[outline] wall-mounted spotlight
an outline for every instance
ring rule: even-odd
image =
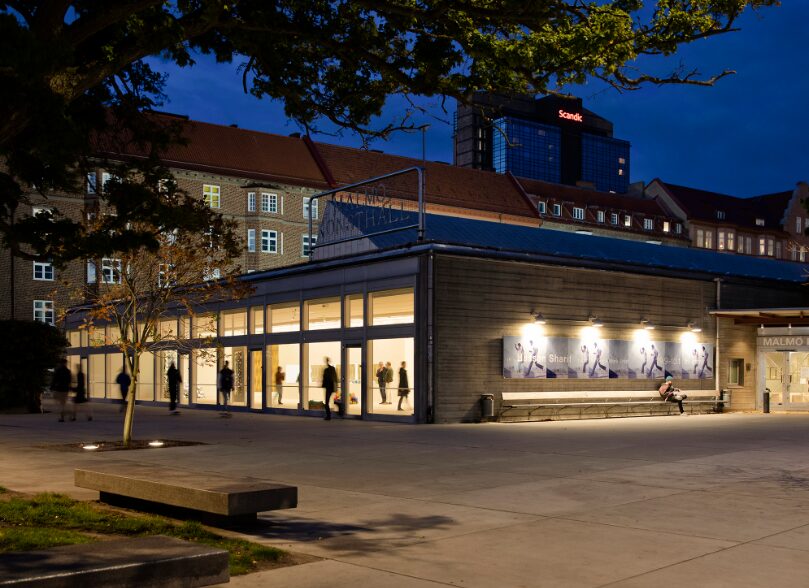
[[[697,333],[702,332],[702,328],[697,325],[697,324],[693,322],[689,322],[687,326],[690,331],[694,333]]]
[[[641,319],[640,323],[645,330],[653,330],[655,329],[655,325],[648,320],[646,319]]]
[[[593,315],[591,315],[588,319],[590,322],[592,327],[599,328],[603,327],[604,325],[603,321],[600,320],[597,316]]]
[[[534,318],[534,324],[537,325],[545,325],[547,321],[546,321],[543,314],[538,312],[532,312],[532,314]]]

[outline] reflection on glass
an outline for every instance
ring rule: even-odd
[[[414,292],[413,288],[401,289],[369,293],[369,306],[370,324],[375,326],[380,325],[405,324],[414,322]]]
[[[262,364],[263,354],[261,350],[250,350],[251,366],[251,383],[250,387],[251,395],[251,403],[250,405],[252,409],[261,409],[263,405],[262,400],[263,381]]]
[[[353,294],[345,296],[345,327],[350,328],[363,326],[363,295],[361,294]]]
[[[311,330],[318,330],[340,328],[340,297],[334,297],[307,301],[305,302],[306,316],[306,329]]]
[[[173,340],[177,339],[178,335],[177,318],[165,319],[160,321],[159,326],[159,336],[161,340]]]
[[[225,347],[223,351],[223,356],[222,361],[229,361],[229,368],[233,370],[233,388],[230,398],[230,405],[246,406],[246,395],[247,371],[246,373],[247,349],[244,347]]]
[[[325,358],[328,358],[337,371],[339,383],[340,379],[340,369],[339,360],[341,349],[341,343],[337,341],[305,344],[306,369],[305,374],[305,408],[312,410],[324,410],[325,390],[323,386],[323,373],[326,367]],[[334,402],[336,394],[330,398],[330,410],[337,411]]]
[[[105,372],[105,354],[93,354],[89,356],[89,371],[87,375],[88,381],[88,393],[91,398],[104,398],[105,394],[105,383],[106,379]]]
[[[271,345],[267,347],[267,364],[269,368],[268,375],[267,406],[288,409],[297,409],[300,401],[300,344],[293,344]]]
[[[208,349],[193,350],[194,384],[194,397],[193,401],[198,404],[206,404],[213,405],[217,403],[217,374],[216,349],[212,348]]]
[[[120,389],[116,381],[118,374],[122,371],[123,365],[123,356],[120,352],[114,353],[106,354],[106,372],[108,376],[106,380],[106,397],[112,399],[122,399]]]
[[[157,400],[167,402],[170,400],[168,386],[167,374],[169,367],[172,363],[179,370],[177,350],[161,350],[156,352],[157,364],[157,387],[156,385]],[[180,371],[180,377],[184,380],[184,374]]]
[[[280,332],[294,332],[300,330],[300,310],[298,302],[289,302],[291,303],[275,304],[268,307],[269,318],[271,326],[271,332],[275,333]]]
[[[790,387],[789,402],[798,404],[809,403],[809,353],[803,352],[789,352]]]
[[[264,331],[264,307],[252,307],[251,310],[251,334],[262,334]]]
[[[247,334],[247,310],[237,310],[235,311],[230,311],[222,312],[220,321],[222,328],[222,336],[241,336]]]
[[[211,313],[209,314],[198,314],[193,317],[193,338],[213,338],[217,336],[217,318],[215,313]]]
[[[782,352],[765,352],[765,387],[770,390],[770,404],[774,406],[783,403],[783,384],[784,374],[786,367],[786,355]]]
[[[414,362],[414,338],[397,338],[395,339],[376,339],[369,342],[370,369],[368,373],[371,402],[367,409],[369,413],[408,416],[413,414],[415,402],[414,383],[415,379]]]
[[[79,331],[75,330],[68,331],[69,346],[75,348],[80,346],[81,339]]]
[[[139,373],[136,392],[136,400],[150,401],[154,400],[154,354],[151,352],[143,352],[140,356],[138,370]]]
[[[362,411],[362,404],[361,400],[362,390],[362,349],[359,347],[346,347],[346,361],[343,372],[345,373],[348,402],[346,406],[347,414],[354,415],[361,415]]]

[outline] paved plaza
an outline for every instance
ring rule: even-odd
[[[135,433],[137,439],[163,438],[202,441],[207,445],[92,454],[57,451],[43,445],[119,438],[122,419],[114,405],[95,405],[95,420],[57,423],[55,415],[0,415],[0,485],[22,492],[57,491],[88,501],[98,494],[73,487],[73,467],[114,459],[268,479],[299,486],[299,509],[261,514],[263,524],[249,534],[249,539],[321,558],[301,565],[234,578],[231,587],[292,586],[299,588],[350,585],[371,587],[616,586],[809,586],[809,415],[715,415],[510,424],[419,426],[249,414],[223,419],[212,411],[184,411],[181,416],[169,416],[165,409],[137,407]]]

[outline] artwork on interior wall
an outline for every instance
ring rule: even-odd
[[[714,346],[706,343],[682,343],[646,340],[642,341],[608,340],[595,337],[572,339],[560,337],[538,337],[530,336],[508,336],[503,338],[503,377],[510,379],[541,378],[566,378],[587,379],[618,378],[660,380],[669,375],[679,380],[698,379],[711,379],[713,375]]]

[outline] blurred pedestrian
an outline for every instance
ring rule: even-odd
[[[73,389],[75,393],[73,400],[73,411],[71,419],[72,421],[76,420],[79,405],[80,406],[86,407],[82,409],[86,414],[88,422],[93,420],[92,409],[86,389],[86,379],[81,367],[80,363],[76,375],[76,384]]]
[[[169,411],[174,415],[178,415],[180,414],[177,408],[179,397],[179,387],[182,380],[179,370],[175,366],[174,362],[172,360],[166,374],[170,401],[169,406]]]
[[[60,411],[59,422],[64,422],[65,418],[65,410],[71,385],[71,372],[67,365],[67,359],[62,358],[59,362],[58,366],[54,369],[51,382],[51,390],[55,399],[59,406]]]

